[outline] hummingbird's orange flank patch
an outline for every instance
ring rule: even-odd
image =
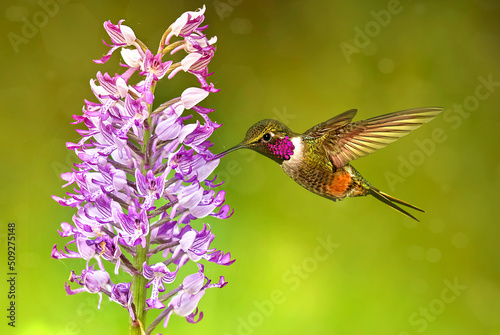
[[[352,178],[350,174],[348,172],[344,171],[339,171],[334,174],[334,178],[331,184],[326,186],[326,189],[328,193],[334,196],[339,198],[343,197],[350,187],[352,183]]]

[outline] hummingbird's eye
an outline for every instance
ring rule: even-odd
[[[269,142],[271,139],[271,135],[270,133],[266,133],[265,135],[264,133],[263,139],[265,142]]]

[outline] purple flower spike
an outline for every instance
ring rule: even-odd
[[[80,139],[65,144],[81,160],[70,171],[60,174],[66,186],[71,188],[64,197],[52,196],[59,205],[75,209],[72,219],[62,223],[58,232],[61,237],[69,239],[62,248],[53,245],[51,257],[65,262],[73,257],[85,260],[84,270],[72,271],[65,289],[69,296],[85,292],[100,295],[99,308],[103,294],[124,308],[130,317],[130,334],[151,334],[156,325],[163,323],[166,328],[172,314],[184,317],[191,323],[200,322],[204,313],[198,310],[198,303],[209,288],[223,288],[227,283],[222,276],[215,284],[204,273],[206,266],[229,265],[234,262],[230,254],[217,249],[214,242],[215,236],[206,222],[197,222],[208,216],[225,220],[234,212],[225,202],[226,192],[219,187],[224,183],[213,174],[220,161],[211,151],[210,136],[221,126],[210,119],[213,109],[201,106],[209,95],[220,91],[206,80],[211,75],[208,66],[215,54],[216,37],[208,38],[203,25],[205,10],[204,6],[201,10],[183,13],[165,32],[158,51],[153,51],[137,38],[133,30],[120,20],[116,26],[109,21],[104,23],[104,27],[111,40],[107,54],[94,62],[101,64],[110,60],[114,52],[119,50],[124,63],[122,73],[112,75],[99,71],[89,84],[95,98],[84,101],[81,115],[73,115],[74,123],[82,126],[77,131]],[[167,102],[155,100],[155,93],[161,80],[172,80],[180,70],[194,76],[200,84],[177,90],[180,94],[169,98]],[[199,271],[176,279],[182,267],[190,262],[196,262]],[[276,144],[275,150],[286,155],[294,153],[289,141]],[[159,316],[148,325],[145,316],[147,309],[160,309]],[[178,52],[185,52],[176,64],[168,57]],[[114,278],[123,278],[123,273],[131,276],[130,282],[123,283]],[[115,269],[109,274],[106,269]]]

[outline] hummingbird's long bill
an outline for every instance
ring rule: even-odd
[[[248,147],[246,143],[241,143],[223,152],[216,155],[215,155],[213,159],[219,159],[223,157],[227,154],[231,152],[240,149]]]

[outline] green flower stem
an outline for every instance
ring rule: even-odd
[[[136,320],[132,321],[129,334],[132,335],[143,335],[146,327],[146,306],[147,290],[145,286],[148,280],[142,275],[144,261],[148,265],[148,254],[150,247],[150,232],[146,237],[146,246],[137,245],[137,253],[133,260],[133,264],[140,274],[133,275],[131,290],[133,295],[133,302],[135,306]],[[143,143],[141,150],[145,157],[151,135],[152,129],[149,127],[145,128]],[[146,165],[150,163],[144,161],[140,171],[145,175],[146,173]],[[154,93],[156,84],[154,82],[151,87],[151,92]],[[152,105],[148,105],[149,114],[151,115]],[[149,117],[147,121],[147,125],[151,125],[151,117]]]
[[[144,248],[140,245],[137,246],[137,254],[134,258],[134,265],[141,273],[133,276],[131,289],[133,296],[133,301],[135,306],[136,320],[132,322],[130,330],[130,335],[140,335],[144,334],[144,328],[146,324],[146,313],[145,304],[147,293],[146,285],[147,281],[142,274],[143,263],[148,260],[147,253],[148,255],[150,240],[150,235],[148,234],[146,238],[146,247]]]

